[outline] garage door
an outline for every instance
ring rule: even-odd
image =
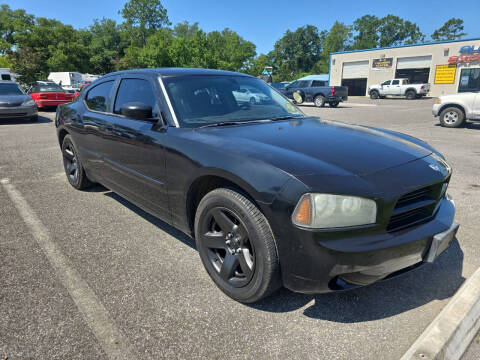
[[[342,78],[345,79],[366,78],[368,77],[369,67],[369,62],[368,60],[366,61],[349,62],[343,63],[343,73]]]
[[[414,57],[398,58],[397,65],[397,69],[403,69],[424,68],[429,68],[431,65],[432,56],[421,56],[417,57]]]

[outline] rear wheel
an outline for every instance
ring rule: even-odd
[[[406,99],[411,100],[415,99],[416,97],[416,92],[413,90],[408,90],[406,93]]]
[[[31,117],[28,119],[32,122],[37,122],[38,120],[38,115],[35,115]]]
[[[198,250],[202,261],[209,275],[219,288],[230,297],[240,302],[249,303],[257,301],[267,296],[281,286],[278,257],[274,238],[267,220],[257,207],[247,198],[240,193],[232,189],[220,188],[210,192],[201,201],[196,212],[195,223],[195,236]]]
[[[339,103],[340,102],[337,101],[333,102],[329,102],[329,106],[333,108],[334,108],[338,107]]]
[[[325,97],[321,95],[317,95],[314,99],[314,103],[316,107],[324,107],[325,103]]]
[[[377,91],[371,91],[370,94],[370,98],[373,99],[378,99],[379,97],[379,92]]]
[[[458,108],[454,107],[450,107],[443,110],[440,115],[440,122],[442,126],[447,127],[454,128],[461,127],[465,122],[465,117],[463,111]]]
[[[253,97],[251,97],[250,100],[250,104],[254,105],[255,103],[256,105],[256,99]]]
[[[92,186],[92,183],[87,177],[77,152],[70,135],[66,135],[63,140],[62,147],[62,151],[64,167],[66,175],[69,182],[73,187],[79,190],[82,190]]]

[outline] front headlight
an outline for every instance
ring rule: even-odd
[[[33,106],[35,105],[35,101],[33,99],[29,99],[31,100],[28,100],[22,103],[22,106]]]
[[[376,222],[377,206],[373,200],[355,196],[348,196],[325,194],[319,194],[307,193],[302,196],[295,209],[292,215],[292,222],[299,226],[318,229],[325,228],[347,227],[354,226],[372,224]]]

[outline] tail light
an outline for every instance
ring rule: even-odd
[[[423,84],[421,87],[422,90],[426,88],[425,87]]]
[[[335,88],[333,87],[331,87],[331,95],[335,95]]]

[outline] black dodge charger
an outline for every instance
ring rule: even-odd
[[[459,226],[454,220],[455,205],[446,192],[451,175],[451,168],[437,151],[421,140],[396,132],[323,120],[306,116],[284,96],[260,80],[243,74],[216,70],[168,68],[126,71],[109,74],[92,83],[76,100],[57,109],[56,126],[68,182],[77,189],[84,189],[95,183],[100,183],[150,213],[195,238],[200,257],[208,273],[221,290],[234,299],[243,302],[255,302],[282,286],[298,292],[315,293],[349,289],[389,278],[432,261],[449,246]],[[263,101],[250,102],[243,99],[245,92],[259,94]]]

